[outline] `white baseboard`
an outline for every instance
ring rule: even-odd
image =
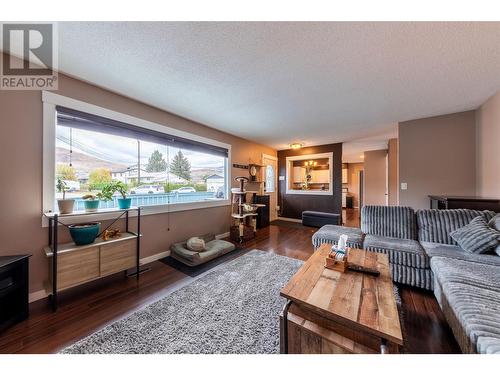
[[[166,257],[170,255],[170,250],[167,251],[163,252],[162,252],[143,258],[140,259],[140,265],[148,264]]]
[[[170,250],[162,252],[146,257],[140,259],[140,265],[144,265],[158,260],[166,257],[170,255]],[[44,289],[29,293],[29,303],[42,299],[47,297],[48,295]],[[219,239],[229,237],[230,233],[226,232],[221,234],[216,235],[216,238]]]
[[[302,223],[302,220],[300,219],[291,218],[283,217],[278,217],[278,220],[289,221],[291,222]]]
[[[226,238],[230,236],[230,232],[226,232],[221,234],[216,235],[216,239],[221,239]]]

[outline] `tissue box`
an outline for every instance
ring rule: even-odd
[[[325,268],[341,272],[345,272],[348,264],[347,259],[348,254],[346,252],[343,259],[342,260],[336,259],[336,252],[332,250],[325,259]]]

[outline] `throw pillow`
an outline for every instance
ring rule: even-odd
[[[197,237],[193,237],[189,239],[188,240],[186,245],[189,250],[196,252],[201,252],[205,250],[206,250],[205,243],[206,242],[202,239]]]
[[[489,222],[488,224],[491,228],[495,229],[495,230],[500,232],[500,214],[498,214],[492,218]]]
[[[484,218],[480,216],[473,219],[469,224],[450,233],[450,236],[466,251],[479,254],[485,253],[493,249],[499,245],[500,241],[500,233],[490,227]]]

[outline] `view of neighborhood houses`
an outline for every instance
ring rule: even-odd
[[[113,181],[120,181],[126,184],[129,196],[135,199],[134,205],[145,205],[189,202],[225,198],[225,158],[164,145],[147,142],[120,136],[61,126],[56,126],[56,176],[66,182],[66,198],[76,198],[76,209],[83,208],[83,202],[78,202],[86,194],[99,192],[103,186]],[[101,207],[114,207],[114,202],[101,202]],[[62,193],[56,192],[56,199],[62,198]]]

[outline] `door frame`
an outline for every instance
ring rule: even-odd
[[[270,220],[271,221],[278,218],[278,213],[277,209],[278,203],[278,157],[276,156],[271,155],[263,153],[262,154],[262,163],[264,167],[264,159],[268,159],[272,160],[276,162],[275,167],[275,171],[274,175],[275,179],[275,185],[274,183],[275,188],[273,193],[270,194],[275,194],[275,203],[274,207],[271,207],[271,199],[269,200],[270,202],[269,212]],[[265,168],[261,168],[263,169],[262,173],[263,181],[265,181]],[[264,187],[262,188],[264,194],[266,193]]]

